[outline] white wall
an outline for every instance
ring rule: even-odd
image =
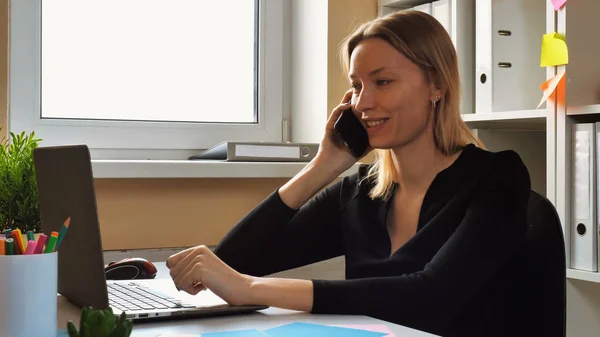
[[[328,25],[328,1],[318,0],[291,0],[291,21],[292,25],[291,36],[291,132],[290,137],[293,142],[319,142],[322,137],[327,116],[327,87],[328,81],[327,77]]]

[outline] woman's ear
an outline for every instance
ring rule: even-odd
[[[439,89],[436,89],[432,90],[432,95],[430,99],[433,102],[437,102],[441,99],[442,95],[442,91]]]

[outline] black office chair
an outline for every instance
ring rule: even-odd
[[[527,276],[530,292],[526,295],[532,299],[527,313],[533,322],[543,322],[542,326],[536,327],[537,336],[554,337],[566,337],[566,267],[565,246],[563,232],[559,217],[553,204],[546,198],[531,190],[529,199],[528,214],[528,221],[529,227],[527,233],[528,246],[526,250],[527,258]]]

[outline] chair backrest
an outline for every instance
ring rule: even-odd
[[[564,337],[566,333],[566,268],[565,245],[562,226],[554,205],[546,198],[531,190],[528,207],[527,254],[528,277],[531,299],[536,302],[531,304],[530,311],[531,318],[535,317],[544,325],[538,327],[539,336],[556,336]]]

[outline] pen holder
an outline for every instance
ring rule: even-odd
[[[0,335],[14,337],[56,337],[57,331],[57,260],[58,252],[44,254],[20,255],[0,255]]]

